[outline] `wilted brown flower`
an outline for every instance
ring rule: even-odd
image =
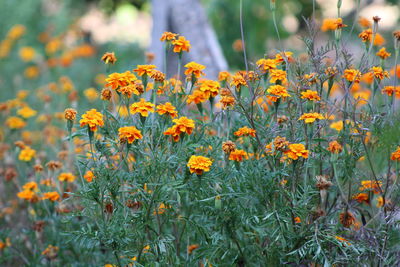
[[[382,19],[378,16],[374,16],[373,19],[374,22],[377,23]]]
[[[46,165],[46,166],[48,169],[53,171],[62,167],[64,165],[61,162],[57,161],[49,161]]]
[[[33,165],[35,166],[33,167],[35,171],[35,172],[39,172],[43,171],[44,168],[43,167],[41,164],[35,164],[37,165]]]
[[[39,221],[35,221],[32,227],[33,230],[37,232],[42,232],[43,229],[46,223],[44,222],[46,221],[40,220]]]
[[[101,99],[104,100],[109,101],[111,99],[112,95],[112,91],[108,88],[104,88],[101,92]]]
[[[222,151],[223,149],[224,153],[228,155],[236,149],[236,147],[235,143],[232,143],[234,142],[227,140],[229,141],[223,142],[222,147]]]
[[[274,139],[273,143],[275,150],[283,152],[287,150],[289,145],[289,142],[285,139],[287,138],[283,137],[278,136]]]
[[[25,143],[22,141],[17,141],[13,143],[15,144],[14,145],[20,148],[20,149],[24,149],[25,147]]]
[[[10,167],[5,170],[4,175],[6,181],[10,181],[14,179],[18,174],[16,170],[14,168]]]
[[[117,61],[117,57],[116,59],[114,52],[107,52],[102,56],[101,60],[105,62],[105,64],[113,64]]]
[[[356,219],[354,215],[349,211],[345,211],[345,212],[340,213],[339,218],[340,222],[344,227],[348,228],[356,222]]]
[[[317,179],[316,186],[319,190],[325,190],[329,188],[331,185],[332,187],[332,182],[329,181],[326,176],[322,175],[318,175],[317,177],[316,175],[316,181]]]
[[[68,151],[64,150],[63,150],[58,153],[58,157],[60,160],[64,160],[67,159],[68,155]]]

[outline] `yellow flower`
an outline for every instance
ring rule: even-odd
[[[378,66],[375,66],[370,69],[371,74],[376,78],[380,80],[383,80],[385,78],[389,78],[389,74],[388,72],[383,70],[382,67]]]
[[[285,71],[278,69],[272,69],[270,72],[270,83],[276,83],[278,81],[282,82],[280,83],[284,83],[288,80],[286,78],[287,74],[286,71]]]
[[[174,118],[178,116],[178,113],[176,109],[170,102],[166,102],[165,104],[160,104],[156,106],[157,112],[160,115],[164,115],[164,114],[168,115],[172,118]]]
[[[296,160],[300,158],[298,157],[308,158],[309,151],[304,148],[306,147],[302,144],[290,144],[287,151],[285,151],[285,155],[290,158],[294,160]]]
[[[30,182],[28,182],[23,185],[22,188],[24,190],[36,191],[38,190],[38,186],[36,182],[32,181]]]
[[[99,96],[99,94],[95,88],[89,88],[85,90],[84,89],[84,94],[87,99],[91,102],[95,101]]]
[[[278,53],[275,55],[275,61],[278,65],[279,64],[286,61],[286,59],[289,63],[290,62],[294,61],[293,56],[292,58],[293,53],[289,51],[286,51]]]
[[[314,112],[315,113],[305,113],[297,120],[304,120],[306,124],[307,123],[312,123],[317,119],[321,120],[326,118],[322,115],[322,114]]]
[[[244,160],[242,159],[248,159],[248,154],[247,152],[243,150],[236,149],[230,153],[229,156],[229,160],[240,162]]]
[[[15,40],[20,38],[25,32],[26,31],[26,27],[25,26],[20,24],[16,24],[9,30],[7,34],[7,38],[12,39],[10,40]]]
[[[374,181],[368,180],[365,180],[361,181],[361,187],[359,189],[360,191],[369,190],[374,190],[372,191],[376,194],[380,193],[382,186],[382,181]]]
[[[267,93],[271,94],[272,96],[270,99],[275,102],[276,102],[278,98],[284,98],[292,96],[287,92],[287,90],[284,86],[280,85],[272,85],[267,89]]]
[[[220,102],[222,105],[224,109],[225,109],[230,106],[233,106],[235,103],[235,98],[233,96],[229,96],[229,95],[227,96],[223,96],[221,97]]]
[[[147,101],[143,98],[141,98],[139,102],[133,103],[130,107],[130,112],[133,114],[140,113],[140,115],[144,117],[148,117],[150,111],[152,114],[154,111],[154,107],[155,105],[149,102],[145,102]]]
[[[206,172],[210,171],[210,166],[212,165],[212,161],[208,158],[207,157],[199,156],[192,155],[189,160],[187,164],[187,165],[189,168],[191,173],[196,173],[197,175],[201,175],[204,173],[202,172]]]
[[[317,91],[309,90],[308,90],[304,92],[301,92],[301,98],[303,99],[307,99],[311,101],[318,101],[320,100],[320,96],[319,96]]]
[[[145,75],[149,76],[151,75],[153,71],[156,67],[155,65],[138,65],[136,69],[133,70],[137,73],[138,76],[142,76]]]
[[[103,115],[95,109],[91,109],[84,114],[83,113],[82,118],[80,121],[80,127],[83,127],[87,125],[89,127],[90,131],[96,131],[98,126],[102,127],[104,126]]]
[[[383,47],[375,54],[382,59],[386,59],[391,56],[391,53],[387,52],[385,47]]]
[[[217,96],[219,92],[220,86],[219,82],[211,80],[207,80],[206,79],[199,81],[199,83],[198,90],[203,91],[206,96],[207,99],[211,97],[215,97]]]
[[[134,141],[138,139],[142,139],[143,137],[140,131],[134,126],[128,126],[126,127],[122,127],[118,129],[119,135],[119,137],[121,141],[126,141],[130,144],[134,142]]]
[[[71,173],[62,173],[58,176],[58,180],[61,181],[72,182],[77,178]]]
[[[174,40],[172,40],[173,50],[174,53],[181,53],[184,51],[189,52],[191,46],[189,41],[183,36],[179,36],[179,38]]]
[[[221,81],[227,81],[229,80],[231,76],[229,72],[225,71],[221,71],[220,73],[219,71],[218,80]]]
[[[234,132],[234,135],[237,136],[249,136],[256,137],[256,130],[250,128],[246,126],[243,127],[238,129],[238,131]]]
[[[239,73],[236,73],[232,78],[231,86],[234,86],[239,89],[240,88],[242,87],[240,86],[245,86],[247,85],[246,81],[243,76]]]
[[[36,196],[35,192],[28,190],[24,190],[19,192],[18,191],[17,196],[18,198],[26,200],[33,200]]]
[[[361,78],[361,72],[359,70],[353,69],[345,69],[344,73],[342,77],[346,79],[350,82],[352,82],[359,83]]]
[[[36,155],[36,151],[28,146],[24,146],[26,147],[22,150],[20,152],[18,159],[22,161],[30,161]]]
[[[54,191],[52,192],[47,192],[43,193],[43,195],[42,200],[47,199],[53,202],[58,201],[60,198],[60,196],[58,192]]]
[[[177,35],[177,34],[170,32],[164,32],[161,37],[160,40],[160,41],[164,42],[165,41],[170,41],[175,40],[175,39]]]
[[[261,72],[262,73],[266,73],[270,71],[272,69],[276,69],[277,65],[276,64],[276,60],[274,59],[266,59],[262,58],[264,59],[259,59],[256,63],[256,64],[258,68]]]
[[[106,78],[106,82],[105,86],[108,87],[110,87],[115,90],[122,86],[126,86],[132,83],[137,79],[135,75],[129,71],[127,71],[123,73],[113,73],[108,76],[108,78]]]
[[[17,113],[17,114],[26,119],[34,116],[37,114],[37,111],[36,111],[32,109],[28,106],[24,106],[24,107],[18,110]]]
[[[22,119],[21,118],[12,116],[12,117],[7,118],[6,122],[5,123],[9,128],[14,129],[20,129],[26,126],[26,122]]]
[[[339,132],[343,129],[343,121],[338,121],[334,122],[330,124],[330,128],[334,129]]]
[[[190,76],[192,75],[197,78],[201,78],[200,77],[205,74],[204,73],[203,71],[206,67],[203,65],[197,63],[193,61],[185,65],[184,67],[187,68],[184,73],[186,76]]]
[[[36,66],[31,66],[27,68],[26,68],[24,72],[25,77],[29,79],[34,79],[38,77],[39,73],[39,68]]]
[[[23,61],[28,62],[33,60],[35,56],[35,50],[31,47],[22,47],[19,51],[19,53],[20,57]]]

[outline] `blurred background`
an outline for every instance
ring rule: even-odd
[[[99,74],[104,73],[104,66],[100,60],[101,55],[107,51],[115,51],[118,61],[112,70],[118,72],[132,69],[136,64],[145,62],[145,54],[151,42],[151,33],[152,25],[157,23],[158,17],[152,18],[152,1],[148,0],[30,0],[18,1],[17,7],[14,0],[1,0],[0,5],[0,70],[1,101],[10,97],[15,88],[37,88],[50,81],[66,76],[73,80],[80,79],[78,91],[91,87],[96,87],[102,78]],[[201,0],[205,13],[218,41],[230,71],[244,68],[239,22],[239,0]],[[336,0],[316,0],[314,8],[312,0],[286,0],[277,2],[277,23],[284,48],[296,52],[301,50],[303,46],[300,36],[305,33],[306,29],[303,17],[310,17],[315,7],[315,17],[319,23],[323,18],[336,17]],[[268,0],[243,0],[243,18],[245,34],[246,48],[250,61],[254,61],[275,50],[278,45]],[[359,16],[356,12],[357,0],[345,0],[342,5],[342,15],[345,23],[351,25],[355,18],[360,16],[370,19],[375,15],[381,16],[380,32],[384,38],[388,49],[393,46],[391,34],[394,29],[399,28],[399,20],[400,6],[397,0],[363,0],[360,4]],[[24,25],[25,29],[23,35],[17,40],[12,40],[10,32],[16,24]],[[332,32],[320,33],[318,38],[322,41],[326,40]],[[361,29],[356,24],[352,38],[356,38]]]

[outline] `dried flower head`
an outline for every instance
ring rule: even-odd
[[[113,52],[107,52],[102,56],[101,60],[106,64],[114,64],[117,60],[116,56],[115,58],[115,53]]]
[[[228,155],[236,149],[236,147],[235,143],[229,140],[224,142],[223,141],[222,148],[223,152]]]

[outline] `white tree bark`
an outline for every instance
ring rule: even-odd
[[[218,75],[219,71],[227,70],[228,66],[217,39],[214,31],[208,22],[205,11],[199,0],[152,0],[152,12],[153,20],[152,39],[150,49],[156,56],[154,63],[161,69],[164,67],[164,54],[163,45],[159,40],[163,32],[168,31],[174,32],[184,36],[191,42],[191,49],[189,53],[184,53],[183,64],[187,62],[194,61],[206,66],[205,72],[207,77],[211,79],[216,79]],[[177,56],[169,52],[167,62],[167,75],[171,76],[177,73]]]

